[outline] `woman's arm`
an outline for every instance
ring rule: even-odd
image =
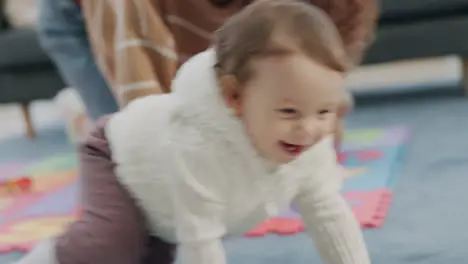
[[[81,0],[81,4],[88,30],[89,39],[101,70],[110,84],[121,106],[124,106],[134,99],[150,94],[170,92],[171,81],[174,76],[178,66],[178,61],[175,44],[171,33],[165,25],[156,1],[144,0],[100,1],[91,0]]]

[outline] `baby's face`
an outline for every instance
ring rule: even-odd
[[[271,161],[281,164],[290,162],[317,142],[326,135],[333,132],[336,116],[344,91],[344,75],[319,64],[305,56],[299,54],[280,58],[276,57],[256,60],[251,65],[254,72],[253,78],[245,84],[242,96],[241,115],[247,131],[259,153]]]

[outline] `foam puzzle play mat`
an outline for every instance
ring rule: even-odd
[[[70,222],[77,218],[79,214],[79,184],[76,171],[77,163],[75,154],[71,151],[67,153],[58,153],[40,159],[20,161],[14,163],[0,164],[0,252],[8,252],[14,250],[27,251],[43,238],[60,234]],[[339,159],[351,175],[346,181],[343,191],[343,195],[352,207],[357,219],[361,224],[362,228],[374,228],[382,225],[389,209],[392,193],[400,167],[402,154],[408,139],[408,130],[404,127],[390,127],[392,128],[351,130],[345,135],[345,142]],[[290,235],[303,231],[303,226],[296,209],[292,207],[278,217],[265,222],[245,235],[251,237],[263,236],[272,233],[283,235]]]

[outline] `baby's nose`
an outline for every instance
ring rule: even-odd
[[[303,127],[306,133],[312,138],[314,138],[321,137],[324,132],[325,134],[326,126],[323,121],[322,122],[316,118],[308,118],[304,123]]]

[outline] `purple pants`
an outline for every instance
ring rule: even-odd
[[[166,243],[156,237],[151,237],[148,230],[146,220],[141,211],[127,191],[118,181],[114,171],[115,165],[112,160],[108,141],[105,136],[105,128],[108,118],[103,118],[97,122],[96,126],[89,135],[84,143],[79,146],[80,172],[82,183],[82,202],[83,210],[81,219],[70,226],[67,232],[57,239],[56,250],[56,256],[59,264],[104,264],[108,263],[117,264],[171,264],[174,259],[175,245]]]

